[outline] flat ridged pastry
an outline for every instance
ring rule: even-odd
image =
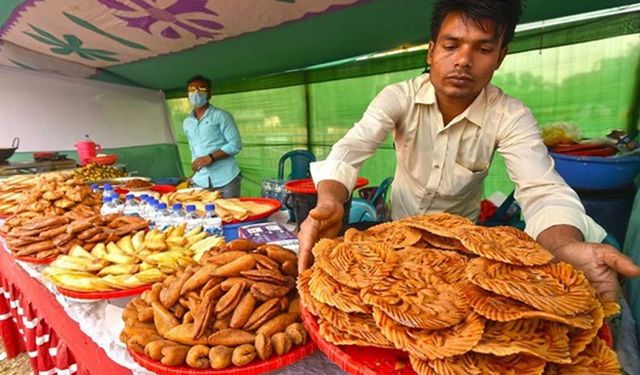
[[[310,292],[309,287],[309,283],[313,269],[307,269],[301,273],[298,277],[297,282],[297,288],[300,298],[302,305],[312,314],[318,317],[318,310],[316,306],[316,302],[314,301],[313,297]]]
[[[431,329],[432,330],[446,328],[461,322],[470,312],[470,308],[462,297],[460,286],[448,283],[438,276],[432,273],[425,266],[418,272],[412,269],[403,269],[403,264],[397,269],[393,271],[397,278],[388,278],[371,287],[361,291],[362,300],[386,313],[390,318],[402,325],[413,328]]]
[[[333,278],[319,268],[315,267],[312,272],[309,282],[309,289],[314,299],[320,302],[327,304],[347,313],[369,313],[370,309],[362,300],[360,296],[360,290],[343,285],[338,282]]]
[[[342,243],[334,247],[323,246],[321,251],[316,251],[317,246],[313,248],[317,266],[327,273],[340,283],[355,288],[364,288],[376,284],[385,279],[399,262],[399,258],[392,247],[384,243],[369,242],[365,243]]]
[[[592,342],[597,335],[599,330],[602,326],[604,321],[604,312],[601,303],[597,300],[597,306],[589,313],[593,321],[593,325],[588,329],[570,329],[569,334],[569,343],[570,355],[573,359],[586,348],[588,344]]]
[[[467,303],[469,303],[475,312],[490,320],[504,322],[527,318],[537,318],[562,323],[574,327],[584,329],[588,329],[593,327],[593,320],[589,314],[582,314],[574,316],[564,316],[537,310],[530,306],[516,300],[487,291],[468,282],[462,289]]]
[[[362,339],[350,334],[347,332],[339,329],[327,321],[319,317],[318,321],[320,334],[323,339],[335,345],[345,345],[370,346],[385,348],[393,348],[393,345],[378,345]]]
[[[351,313],[353,314],[346,313],[323,303],[317,303],[318,312],[318,316],[336,328],[336,329],[352,338],[359,339],[362,343],[366,343],[367,346],[374,346],[386,348],[392,348],[393,344],[384,336],[371,315],[369,314]]]
[[[535,267],[522,267],[493,261],[483,258],[475,258],[469,262],[466,270],[468,280],[474,284],[486,290],[518,300],[540,310],[561,315],[573,315],[590,311],[595,305],[595,292],[584,275],[566,263],[557,263]]]
[[[608,344],[597,336],[587,347],[571,364],[561,365],[548,363],[545,374],[552,375],[583,375],[587,374],[608,375],[617,375],[622,374],[616,353],[606,345]]]
[[[432,360],[455,356],[466,353],[480,341],[484,330],[484,319],[472,312],[459,324],[445,329],[437,330],[427,330],[404,327],[396,322],[379,309],[373,308],[373,314],[374,320],[385,336],[394,344],[397,349],[404,350],[410,354],[424,360]]]
[[[553,255],[546,249],[536,242],[522,240],[510,234],[504,233],[500,228],[487,228],[477,227],[457,231],[457,237],[467,250],[477,255],[490,259],[510,264],[531,266],[548,264],[553,258]]]
[[[507,235],[510,235],[524,241],[531,241],[535,242],[535,239],[533,238],[525,232],[515,227],[509,226],[495,226],[494,229],[498,230]]]
[[[422,237],[421,231],[407,226],[400,225],[393,223],[383,223],[370,228],[365,231],[361,231],[351,228],[346,231],[344,237],[344,242],[369,242],[374,241],[384,242],[395,248],[401,248],[412,245],[418,242]]]
[[[429,366],[428,361],[423,360],[415,356],[411,355],[409,357],[410,363],[414,371],[419,375],[437,375],[431,367]]]
[[[618,315],[621,313],[621,307],[619,303],[615,301],[606,301],[602,303],[605,318],[608,318],[613,316]]]
[[[422,230],[422,239],[433,246],[444,249],[467,252],[463,245],[457,238],[457,231],[464,227],[474,227],[473,223],[469,220],[460,216],[443,213],[439,213],[405,218],[399,222],[405,225]]]
[[[465,269],[469,258],[456,252],[429,248],[419,248],[410,246],[396,252],[399,255],[403,268],[413,268],[418,272],[420,267],[427,267],[429,271],[441,277],[446,281],[452,284],[462,282],[466,282],[466,274]]]
[[[509,322],[496,322],[488,321],[486,325],[484,335],[478,344],[473,348],[473,352],[503,356],[521,353],[529,354],[550,362],[559,363],[570,363],[569,340],[567,334],[568,328],[560,324],[537,319],[522,319]]]
[[[462,355],[443,359],[426,362],[433,370],[435,374],[440,375],[542,375],[544,371],[546,362],[539,358],[519,354],[500,357],[489,354],[485,354],[469,352]]]

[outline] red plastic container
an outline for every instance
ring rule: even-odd
[[[87,160],[87,164],[109,165],[112,165],[116,163],[118,159],[117,155],[113,154],[109,154],[111,155],[89,157]]]
[[[84,165],[88,164],[88,160],[96,156],[97,152],[101,152],[102,150],[101,146],[92,141],[88,140],[86,141],[81,141],[76,143],[75,146],[77,150],[79,158],[81,164]]]

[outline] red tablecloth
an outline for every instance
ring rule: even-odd
[[[8,358],[12,358],[26,350],[29,356],[34,374],[38,375],[51,374],[107,374],[111,375],[132,374],[129,370],[119,365],[107,357],[106,353],[81,331],[79,325],[68,316],[52,294],[42,285],[27,274],[3,248],[0,243],[0,333],[6,349]]]

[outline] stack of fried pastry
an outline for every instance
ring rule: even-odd
[[[41,177],[37,177],[34,181],[33,187],[27,190],[22,191],[21,196],[18,200],[19,203],[13,212],[18,215],[32,217],[43,215],[62,215],[67,212],[78,206],[100,207],[101,203],[100,195],[94,192],[79,179],[73,178],[64,180],[65,175],[49,175]]]
[[[8,219],[0,230],[3,235],[9,248],[18,257],[33,257],[37,259],[45,259],[68,253],[70,249],[76,245],[90,249],[99,243],[116,242],[125,236],[148,228],[148,223],[141,218],[124,216],[117,214],[104,216],[96,215],[88,217],[69,215],[62,216],[45,216],[24,221],[19,218]]]
[[[348,230],[342,240],[323,239],[313,249],[315,264],[299,276],[298,287],[304,307],[318,318],[320,334],[324,339],[337,345],[358,345],[400,349],[408,352],[411,364],[418,374],[544,374],[619,374],[619,366],[616,355],[597,335],[605,317],[617,313],[616,304],[602,304],[582,272],[565,263],[551,263],[553,256],[525,233],[509,227],[481,228],[464,218],[446,213],[413,217],[373,227],[366,231]]]
[[[123,314],[125,326],[120,338],[131,350],[141,353],[168,366],[186,365],[196,368],[223,369],[233,365],[244,366],[256,360],[263,360],[289,352],[293,347],[305,344],[308,335],[300,321],[299,300],[295,287],[295,279],[297,271],[297,255],[291,251],[275,245],[257,245],[241,238],[205,253],[198,265],[171,276],[128,304]]]
[[[55,180],[64,181],[72,174],[68,172],[49,172],[36,175],[31,174],[27,175],[19,175],[0,180],[0,214],[8,215],[16,213],[26,191],[30,191],[40,180],[42,178],[49,180]]]

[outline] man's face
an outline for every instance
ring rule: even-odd
[[[471,102],[490,81],[494,72],[500,65],[507,51],[506,47],[501,49],[502,37],[496,38],[493,22],[487,21],[487,31],[484,30],[472,20],[464,17],[459,13],[451,13],[445,17],[436,40],[429,43],[429,50],[427,61],[431,67],[430,79],[434,86],[439,100],[446,100]]]
[[[191,82],[188,86],[188,92],[189,94],[197,92],[201,93],[205,93],[207,94],[207,98],[211,98],[211,93],[209,88],[205,82],[199,81],[193,81],[195,82]]]

